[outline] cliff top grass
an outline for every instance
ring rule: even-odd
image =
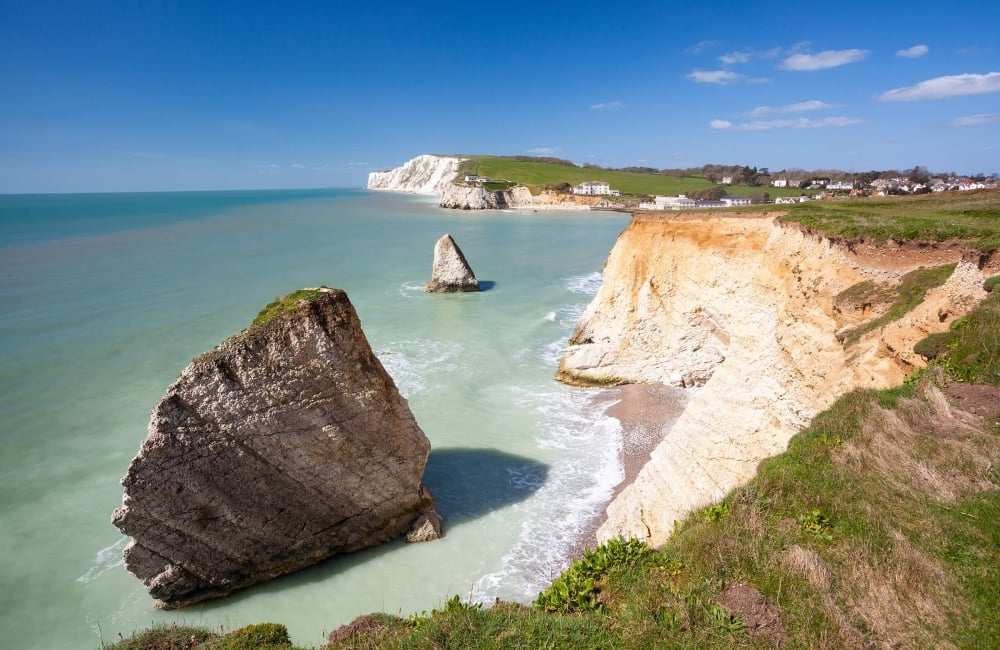
[[[262,325],[280,316],[298,311],[304,303],[311,302],[329,291],[328,287],[322,286],[318,288],[307,288],[298,290],[284,296],[279,296],[260,311],[252,322],[251,326]]]
[[[796,223],[832,236],[839,236],[849,239],[870,239],[881,242],[891,239],[899,241],[912,240],[938,242],[955,239],[965,241],[982,250],[992,250],[1000,247],[1000,190],[979,190],[962,192],[946,192],[917,196],[903,196],[868,198],[845,201],[815,201],[787,206],[788,215],[782,220]]]
[[[885,391],[857,390],[845,395],[791,440],[786,452],[762,462],[753,481],[678,522],[669,543],[655,550],[634,541],[616,540],[585,553],[529,606],[502,602],[488,608],[453,597],[432,611],[404,616],[372,614],[332,633],[328,648],[743,648],[994,647],[1000,632],[1000,467],[1000,294],[994,279],[987,300],[955,324],[931,365],[902,386]],[[944,392],[957,390],[950,380],[972,378],[992,386],[959,384],[997,412],[981,418],[949,408]],[[157,628],[105,648],[124,650],[164,649],[169,628]],[[191,632],[184,647],[204,650],[219,647],[220,637]],[[287,648],[283,643],[263,646],[223,646]]]

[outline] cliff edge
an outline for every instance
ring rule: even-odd
[[[433,496],[420,484],[430,445],[389,375],[371,350],[354,309],[343,290],[321,289],[300,291],[267,307],[252,326],[190,363],[154,408],[146,437],[123,479],[123,505],[113,513],[112,523],[133,539],[124,552],[125,569],[143,581],[160,607],[173,608],[212,598],[309,566],[336,553],[349,552],[393,539],[434,506]]]
[[[776,223],[776,214],[721,214],[637,215],[621,234],[607,260],[602,287],[579,321],[556,377],[579,386],[643,382],[698,387],[682,415],[652,454],[636,479],[613,500],[597,536],[603,541],[620,535],[662,544],[685,513],[719,498],[753,476],[760,461],[785,449],[789,439],[839,396],[854,387],[884,388],[897,384],[923,361],[911,351],[914,341],[943,329],[986,296],[981,287],[983,276],[976,264],[963,260],[962,251],[930,248],[893,256],[854,252],[827,239]],[[952,262],[957,266],[943,285],[929,291],[924,302],[903,317],[869,332],[847,346],[840,339],[856,317],[837,306],[837,296],[867,280],[889,281],[912,269]]]
[[[437,156],[425,154],[416,157],[408,161],[401,166],[387,171],[369,173],[366,189],[373,190],[409,192],[418,194],[439,196],[444,188],[450,186],[458,173],[458,168],[463,159],[457,157]]]

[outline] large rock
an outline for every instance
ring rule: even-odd
[[[444,234],[435,244],[431,279],[425,286],[426,292],[474,292],[480,290],[479,284],[473,272],[469,266],[462,252],[450,234]]]
[[[353,307],[344,291],[325,289],[299,291],[261,313],[254,325],[191,362],[154,408],[146,438],[123,479],[124,503],[113,515],[113,524],[134,539],[124,551],[125,567],[144,582],[159,606],[172,608],[219,596],[313,564],[327,557],[384,542],[405,533],[412,522],[433,509],[433,497],[420,483],[430,446],[401,395],[368,344]]]

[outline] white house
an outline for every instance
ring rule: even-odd
[[[772,181],[772,187],[782,188],[786,188],[788,185],[788,179],[776,179]]]
[[[733,195],[729,196],[723,196],[720,200],[726,207],[740,206],[746,206],[751,205],[752,201],[749,197],[737,195]]]
[[[580,195],[605,195],[620,196],[620,190],[612,190],[607,182],[603,181],[588,181],[573,187],[573,193]]]
[[[775,204],[794,204],[799,202],[797,197],[776,197],[774,201]]]
[[[827,183],[826,188],[828,190],[850,190],[854,189],[854,184],[849,181],[838,181]]]
[[[723,176],[721,182],[721,184],[726,185],[731,185],[733,182],[733,176]]]

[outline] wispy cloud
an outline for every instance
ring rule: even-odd
[[[928,45],[919,44],[906,49],[898,50],[895,55],[898,57],[907,58],[918,58],[926,55],[929,51]]]
[[[592,104],[590,107],[591,110],[598,111],[612,111],[620,109],[624,107],[624,103],[617,101],[612,102]]]
[[[720,42],[713,40],[703,40],[685,49],[685,53],[690,54],[699,54],[708,49],[718,46]]]
[[[1000,113],[988,113],[959,117],[948,122],[948,126],[957,126],[961,127],[968,126],[977,126],[991,124],[996,124],[1000,123]]]
[[[719,57],[719,61],[724,65],[742,64],[750,61],[751,57],[751,52],[743,50],[726,54]]]
[[[986,74],[965,74],[939,77],[921,82],[913,86],[894,89],[888,91],[878,96],[879,101],[909,101],[944,98],[967,95],[973,95],[1000,92],[1000,72],[991,72]]]
[[[552,155],[560,151],[556,148],[548,147],[538,147],[534,148],[528,149],[527,148],[526,153],[539,155]]]
[[[779,66],[783,69],[793,71],[812,71],[837,67],[861,61],[869,55],[869,50],[853,49],[846,50],[829,50],[814,54],[794,54],[785,59]]]
[[[782,114],[832,109],[838,107],[838,105],[830,104],[817,100],[809,100],[802,102],[780,106],[759,106],[744,114],[751,117],[758,117],[770,114]]]
[[[721,130],[746,131],[759,131],[784,128],[791,128],[795,129],[812,128],[846,127],[863,122],[858,118],[838,116],[818,119],[802,118],[794,119],[772,120],[755,121],[736,123],[726,120],[713,120],[708,124],[711,128]]]
[[[687,75],[688,78],[698,83],[708,83],[712,84],[723,85],[735,83],[743,77],[740,74],[726,70],[718,70],[710,71],[696,70]]]

